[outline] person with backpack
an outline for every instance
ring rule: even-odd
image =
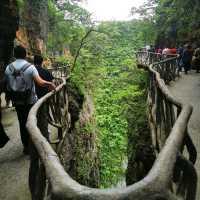
[[[16,46],[14,49],[14,56],[16,60],[7,66],[5,72],[6,86],[7,94],[11,100],[16,110],[19,123],[20,129],[21,140],[24,147],[23,151],[25,155],[26,154],[29,154],[29,135],[26,128],[27,117],[32,106],[37,102],[38,98],[36,94],[35,87],[35,83],[43,87],[47,87],[50,91],[55,89],[55,85],[51,82],[46,81],[42,79],[39,75],[37,70],[34,65],[31,64],[25,60],[26,58],[26,49],[21,46]]]

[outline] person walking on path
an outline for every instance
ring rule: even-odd
[[[178,58],[177,56],[177,58],[178,72],[181,72],[182,70],[183,65],[182,60],[184,48],[181,46],[177,49]]]
[[[196,70],[197,74],[198,73],[200,72],[200,48],[196,48],[198,49],[195,49],[194,53],[194,57],[192,61],[192,64]]]
[[[35,83],[43,87],[47,87],[50,91],[55,89],[55,85],[53,83],[43,80],[39,75],[37,70],[34,65],[31,64],[26,61],[26,50],[22,46],[18,46],[14,48],[14,56],[16,60],[7,66],[5,72],[7,92],[16,110],[19,123],[20,129],[21,140],[24,147],[23,151],[25,155],[26,154],[29,154],[29,135],[26,128],[26,124],[28,115],[31,108],[36,102],[38,98],[37,97],[35,89]]]
[[[193,50],[191,45],[186,45],[184,50],[183,52],[182,61],[185,73],[186,75],[187,73],[191,68],[191,65],[193,53]]]
[[[43,57],[39,55],[35,55],[34,58],[34,64],[38,72],[40,77],[46,81],[52,82],[52,81],[54,78],[50,72],[46,69],[42,67],[43,59]],[[36,85],[36,93],[39,99],[40,98],[42,97],[49,92],[48,88],[45,88],[38,85]]]
[[[49,113],[49,109],[48,105],[43,105],[40,109],[38,113],[39,120],[38,123],[39,124],[41,123],[42,128],[43,126],[43,134],[49,141],[49,137],[50,131],[48,127],[48,117],[47,113]],[[52,82],[52,81],[54,78],[50,72],[46,69],[42,67],[43,61],[43,57],[39,55],[35,55],[34,58],[34,64],[41,78],[47,81]],[[40,98],[41,98],[49,92],[50,91],[46,88],[42,87],[38,85],[36,85],[36,93],[39,99]]]

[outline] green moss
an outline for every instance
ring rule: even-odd
[[[72,58],[71,57],[63,56],[57,56],[55,60],[55,62],[59,63],[63,65],[70,65],[72,61]]]
[[[17,3],[19,7],[23,7],[24,5],[24,0],[17,0]]]
[[[125,164],[127,160],[127,154],[129,141],[128,137],[131,130],[134,137],[134,146],[136,142],[135,138],[142,130],[146,128],[146,114],[145,110],[146,106],[146,96],[145,92],[146,82],[146,76],[143,71],[137,70],[134,58],[132,58],[134,49],[144,46],[146,38],[144,37],[142,28],[147,26],[137,21],[132,21],[128,22],[104,22],[96,27],[98,31],[93,32],[85,41],[83,47],[80,52],[76,65],[71,75],[71,81],[77,84],[80,89],[81,93],[88,93],[92,95],[94,100],[95,112],[94,116],[95,120],[77,126],[78,131],[77,138],[76,151],[77,175],[79,180],[83,182],[91,173],[90,168],[97,163],[92,156],[91,152],[93,148],[89,150],[92,144],[89,141],[93,139],[98,142],[100,162],[100,167],[101,187],[108,187],[116,185],[125,177]],[[76,29],[77,33],[71,34],[72,38],[63,37],[70,48],[73,56],[84,32],[87,30],[82,26]],[[93,138],[93,130],[98,129],[98,138]],[[56,41],[52,47],[54,48],[59,38],[52,34],[52,38]],[[67,29],[71,30],[64,24],[65,28],[62,27],[65,33],[69,33]]]
[[[25,1],[23,0],[17,0],[17,4],[19,11],[20,16],[21,16],[24,10],[25,6]]]
[[[81,183],[88,186],[95,187],[99,187],[99,164],[97,144],[96,135],[96,127],[95,122],[96,121],[92,120],[80,125],[79,121],[76,125],[76,145],[75,149],[76,167],[76,179]]]

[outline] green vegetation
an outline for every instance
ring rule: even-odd
[[[93,97],[95,107],[94,120],[84,128],[83,132],[91,132],[94,127],[98,129],[98,137],[101,167],[100,171],[101,181],[101,186],[106,187],[117,184],[124,176],[125,170],[124,166],[127,161],[127,155],[133,154],[136,147],[141,130],[146,132],[146,107],[145,103],[146,99],[146,76],[145,72],[138,70],[133,57],[134,51],[148,44],[157,44],[157,46],[163,46],[177,45],[182,42],[191,41],[196,41],[200,35],[200,16],[199,18],[200,5],[200,1],[182,0],[150,0],[138,9],[132,7],[132,14],[139,13],[141,18],[137,20],[118,22],[117,21],[95,24],[91,21],[89,12],[80,6],[80,0],[48,0],[48,9],[49,29],[47,43],[47,56],[56,56],[56,61],[65,64],[71,63],[71,80],[80,88],[82,93],[86,93]],[[79,165],[81,177],[84,177],[89,161],[89,157]],[[19,6],[22,12],[24,4],[24,0],[17,0]]]
[[[155,31],[157,35],[156,40],[156,44],[162,46],[175,46],[181,44],[179,43],[193,42],[198,44],[198,40],[200,36],[200,18],[199,14],[200,8],[200,1],[196,0],[148,0],[146,4],[142,6],[138,9],[134,8],[132,9],[132,13],[139,13],[141,17],[146,20],[146,19],[150,19],[153,23],[152,23],[155,28]]]
[[[130,110],[130,100],[137,96],[141,96],[145,99],[143,91],[139,86],[141,82],[145,81],[145,77],[142,71],[137,70],[134,64],[133,55],[134,48],[141,46],[142,41],[137,39],[140,35],[137,28],[137,22],[105,22],[98,26],[99,32],[104,34],[104,42],[101,54],[101,66],[98,61],[95,71],[98,75],[97,76],[95,87],[93,91],[96,109],[96,115],[97,127],[99,128],[100,140],[101,180],[102,187],[107,187],[118,183],[120,179],[123,180],[125,170],[124,163],[126,163],[127,145],[128,139],[127,135],[128,125],[128,113]],[[140,115],[145,116],[145,112],[140,112]],[[132,103],[131,107],[134,111],[135,107]],[[135,104],[136,105],[140,104],[139,100]],[[144,103],[142,107],[146,107]]]
[[[140,87],[142,83],[144,83],[146,79],[144,72],[140,71],[136,68],[133,56],[134,49],[136,49],[144,45],[144,41],[139,38],[141,34],[138,30],[139,22],[104,22],[97,27],[97,31],[92,33],[88,39],[86,44],[81,52],[78,64],[75,69],[73,79],[81,85],[83,90],[90,90],[90,91],[94,98],[96,113],[96,121],[98,129],[100,142],[99,144],[100,150],[101,172],[101,183],[102,187],[106,187],[117,184],[124,177],[125,169],[123,166],[127,159],[126,157],[127,151],[127,140],[128,142],[127,131],[130,124],[137,123],[137,121],[128,121],[128,117],[130,114],[134,114],[134,110],[139,105],[144,108],[137,111],[144,117],[140,117],[144,119],[146,115],[145,110],[145,105],[144,101],[135,100],[134,103],[131,103],[132,99],[146,99],[144,88]]]
[[[158,27],[162,27],[158,30],[158,34],[161,34],[165,37],[162,39],[166,39],[170,38],[171,43],[173,44],[177,44],[183,42],[192,42],[198,39],[200,35],[200,29],[199,22],[200,18],[199,16],[200,6],[200,2],[198,1],[184,0],[186,1],[176,0],[167,0],[159,2],[159,3],[156,9],[157,25]]]
[[[130,114],[135,116],[135,109],[140,105],[144,108],[141,110],[137,110],[137,111],[143,120],[145,117],[145,104],[141,105],[144,101],[141,102],[136,100],[137,101],[131,102],[138,97],[145,99],[144,90],[139,88],[139,83],[145,78],[144,74],[139,71],[132,65],[123,68],[123,66],[112,67],[112,73],[108,69],[105,73],[105,77],[99,81],[99,83],[96,88],[95,96],[96,114],[97,125],[99,129],[100,135],[100,149],[101,171],[101,184],[105,187],[117,184],[121,178],[123,179],[125,171],[123,164],[126,163],[127,144],[128,140],[127,133],[129,125],[130,126],[136,125],[138,119],[134,121],[128,121]],[[137,80],[137,76],[140,76],[141,80]]]
[[[17,5],[19,9],[19,13],[21,16],[23,12],[25,7],[25,4],[24,0],[17,0]]]
[[[143,124],[146,128],[146,122],[145,101],[146,97],[145,88],[146,76],[144,72],[137,69],[134,60],[134,51],[154,41],[155,35],[150,21],[139,20],[135,20],[127,22],[103,22],[97,25],[92,24],[89,17],[89,13],[80,7],[76,3],[61,5],[56,4],[52,1],[49,1],[50,33],[49,33],[47,50],[51,54],[56,54],[56,51],[62,51],[66,48],[74,58],[78,55],[75,67],[72,72],[72,81],[78,85],[83,93],[88,93],[93,97],[95,106],[95,121],[96,125],[89,125],[83,129],[89,129],[96,126],[98,130],[98,136],[100,156],[100,175],[102,188],[116,185],[119,181],[124,179],[125,173],[125,167],[127,160],[128,128],[134,126],[133,134],[137,132],[138,123]],[[132,121],[130,116],[134,115],[135,112],[137,117]],[[84,173],[85,167],[83,169],[80,173]],[[78,53],[77,49],[81,50]]]

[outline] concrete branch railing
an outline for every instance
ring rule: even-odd
[[[160,199],[165,200],[176,200],[180,199],[195,200],[197,176],[193,164],[196,158],[192,155],[191,149],[195,149],[187,133],[187,125],[192,111],[192,107],[188,105],[184,105],[176,100],[169,92],[163,80],[158,72],[153,69],[152,65],[146,65],[149,58],[147,54],[139,53],[137,55],[138,60],[146,61],[139,64],[148,69],[150,76],[150,87],[151,91],[149,95],[149,100],[150,104],[153,108],[152,113],[156,113],[151,116],[154,121],[152,123],[156,131],[152,133],[153,144],[157,157],[152,168],[146,177],[140,181],[130,186],[120,189],[101,189],[91,188],[81,185],[70,177],[63,167],[59,157],[59,153],[63,140],[68,132],[70,125],[70,115],[68,111],[68,98],[66,84],[65,80],[56,88],[56,92],[51,92],[42,98],[34,105],[29,114],[27,125],[31,138],[32,143],[31,150],[31,162],[29,180],[30,189],[33,200],[111,200],[156,200]],[[160,102],[159,95],[169,104],[177,107],[177,117],[175,117],[175,111],[173,115],[174,119],[170,118],[171,122],[166,127],[167,133],[161,131],[163,127],[163,122],[162,115],[158,116],[161,107],[156,107]],[[52,147],[48,134],[48,128],[47,123],[57,129],[58,141],[56,148]],[[183,146],[190,146],[189,153],[191,162],[182,156]],[[173,113],[172,106],[166,106],[162,112],[165,114],[169,112]],[[166,122],[169,123],[169,119],[167,118]],[[42,110],[46,108],[46,113]],[[159,123],[157,126],[154,122]],[[155,66],[160,64],[156,63]],[[153,101],[151,104],[150,99]]]
[[[49,71],[52,73],[53,77],[59,77],[57,78],[65,77],[66,74],[69,74],[69,71],[70,67],[68,66],[56,66],[52,68],[48,68],[48,72]]]

